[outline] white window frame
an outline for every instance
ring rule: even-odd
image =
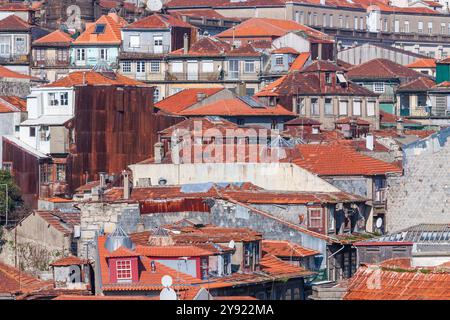
[[[348,100],[339,100],[339,108],[338,112],[340,116],[344,115],[348,115]],[[345,105],[345,110],[344,108]]]
[[[353,102],[353,115],[356,116],[362,116],[362,100],[360,99],[354,99]],[[359,105],[359,107],[357,108],[355,107]],[[355,111],[358,110],[358,112]]]
[[[132,65],[131,61],[127,60],[128,61],[123,61],[122,64],[122,72],[125,73],[131,73],[132,71]]]
[[[101,48],[100,50],[99,57],[102,61],[103,60],[107,61],[108,59],[108,49],[104,48]]]
[[[86,49],[82,48],[78,48],[77,50],[76,48],[76,61],[86,61]]]
[[[244,73],[255,73],[255,61],[253,60],[248,60],[244,61]]]
[[[320,108],[319,99],[316,97],[312,97],[310,101],[310,108],[311,116],[320,116]],[[315,103],[313,102],[314,100],[315,102]]]
[[[214,71],[214,64],[213,60],[203,60],[202,63],[202,72],[205,73],[213,73]]]
[[[374,82],[373,85],[373,89],[372,91],[376,93],[384,93],[385,91],[385,86],[384,82]]]
[[[116,261],[116,277],[118,281],[123,280],[131,280],[133,271],[132,270],[132,262],[130,259],[126,260],[122,260],[122,259]],[[122,272],[126,272],[129,271],[129,276],[127,277],[119,276],[119,273]],[[120,265],[119,267],[119,263],[122,264],[126,264],[126,266]]]
[[[368,117],[375,116],[376,102],[377,101],[370,100],[368,102],[367,100],[366,114]],[[371,107],[372,105],[373,107],[373,108]]]
[[[153,73],[160,73],[161,71],[161,66],[160,61],[154,60],[152,61],[150,61],[150,72]]]
[[[323,209],[321,208],[308,208],[308,227],[317,229],[319,228],[323,228]],[[313,226],[313,221],[319,221],[320,226]],[[319,217],[314,217],[312,216],[313,212],[315,214],[319,213]]]
[[[173,61],[172,64],[172,72],[175,73],[183,73],[184,68],[183,63],[182,61]],[[174,67],[177,66],[176,68]]]
[[[58,92],[49,92],[48,95],[48,105],[51,106],[59,106]]]
[[[326,116],[333,115],[334,115],[333,100],[331,97],[325,97],[324,100],[324,113]],[[330,100],[330,103],[327,103],[327,100]],[[328,111],[327,106],[331,107],[330,108]],[[330,111],[332,112],[327,112]]]
[[[136,73],[145,73],[146,71],[146,65],[145,61],[136,61]]]
[[[130,35],[129,40],[129,47],[132,48],[140,48],[140,35]]]

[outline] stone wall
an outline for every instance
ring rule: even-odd
[[[437,133],[426,139],[415,142],[405,147],[403,158],[404,176],[391,178],[388,182],[389,186],[387,195],[388,205],[387,227],[389,232],[394,232],[415,225],[423,223],[450,223],[450,127]]]
[[[32,83],[20,81],[10,81],[0,80],[0,95],[13,96],[18,96],[24,98],[31,92],[30,88]]]

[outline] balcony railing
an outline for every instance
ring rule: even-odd
[[[218,81],[223,80],[223,77],[218,72],[208,73],[178,73],[166,72],[166,80],[171,81]]]
[[[54,59],[46,59],[44,60],[33,60],[32,62],[32,66],[35,67],[66,67],[70,65],[70,60],[68,59],[64,60]]]
[[[19,64],[24,63],[28,63],[29,59],[29,55],[27,54],[13,54],[11,55],[0,55],[0,64],[8,64],[17,63]]]
[[[121,50],[122,52],[121,54],[127,56],[125,55],[129,53],[132,54],[151,54],[156,55],[161,54],[165,54],[170,52],[170,46],[168,45],[156,46],[145,45],[141,45],[138,47],[132,47],[128,46],[126,47],[122,46]]]
[[[386,198],[386,189],[379,189],[374,192],[374,195],[373,200],[375,204],[385,204],[387,199]]]

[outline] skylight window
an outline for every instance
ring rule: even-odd
[[[95,28],[94,33],[95,33],[99,34],[104,33],[106,25],[104,24],[97,24]]]

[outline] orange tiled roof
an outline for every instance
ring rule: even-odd
[[[310,53],[308,52],[303,52],[298,55],[298,56],[294,61],[291,66],[289,71],[300,71],[304,66],[310,57]]]
[[[344,117],[346,118],[341,118],[335,121],[335,124],[350,124],[353,119],[355,121],[357,125],[364,126],[370,126],[370,122],[367,121],[358,117],[356,119],[352,117]]]
[[[0,113],[19,112],[25,112],[26,110],[26,100],[18,97],[16,96],[0,96]]]
[[[57,260],[50,264],[50,265],[54,267],[76,265],[83,265],[88,264],[88,260],[79,258],[80,257],[72,256],[68,256]]]
[[[416,78],[424,75],[409,68],[396,63],[390,60],[386,59],[374,59],[353,67],[348,70],[347,74],[349,78],[354,79],[385,79],[408,78]]]
[[[124,29],[157,29],[175,27],[196,28],[190,24],[171,15],[155,13],[149,16],[139,20],[124,27]]]
[[[178,130],[187,130],[193,135],[196,129],[197,131],[196,125],[202,124],[201,125],[202,132],[196,133],[206,134],[206,130],[213,129],[218,130],[225,135],[229,129],[235,130],[239,129],[239,126],[232,122],[222,119],[217,121],[213,121],[207,118],[201,117],[193,117],[195,118],[190,118],[183,121],[164,130],[158,133],[163,137],[170,137]]]
[[[292,116],[296,115],[292,112],[279,105],[272,107],[265,106],[257,108],[253,108],[236,97],[235,99],[228,99],[222,100],[205,105],[193,108],[194,109],[187,109],[178,113],[179,115],[190,116],[252,116]]]
[[[350,280],[347,294],[344,297],[345,300],[450,300],[450,273],[442,270],[438,271],[429,270],[426,272],[409,268],[404,268],[373,266],[362,266]]]
[[[409,82],[401,85],[397,88],[397,91],[426,91],[430,89],[436,85],[435,81],[430,78],[426,77],[420,77]]]
[[[370,157],[356,151],[352,147],[347,147],[337,143],[326,145],[298,145],[297,147],[301,155],[293,160],[295,164],[309,171],[322,176],[341,176],[364,175],[362,176],[383,175],[389,173],[402,173],[401,169],[395,165]]]
[[[0,31],[4,32],[5,31],[28,31],[31,29],[31,25],[30,25],[26,22],[17,16],[13,14],[8,16],[0,21]]]
[[[277,257],[296,257],[301,258],[316,255],[321,253],[319,251],[303,247],[297,244],[284,240],[262,240],[262,251]]]
[[[436,68],[436,60],[432,58],[421,58],[423,59],[418,59],[411,63],[407,65],[406,66],[406,67],[411,68]]]
[[[203,93],[205,98],[209,97],[223,90],[224,90],[223,86],[218,88],[193,88],[185,89],[162,100],[155,104],[155,107],[168,113],[177,113],[184,110],[198,102],[198,95]]]
[[[43,289],[49,289],[53,288],[53,284],[48,281],[42,281],[26,273],[15,268],[2,263],[0,263],[0,293],[9,293],[15,295],[20,294],[29,293]]]
[[[211,256],[215,253],[195,246],[181,245],[177,246],[165,246],[161,247],[157,246],[145,246],[139,245],[135,247],[135,251],[142,255],[149,257],[183,257],[185,256],[190,257]]]
[[[67,301],[91,300],[102,301],[107,300],[105,301],[114,300],[159,300],[159,295],[157,296],[142,296],[126,295],[120,296],[116,295],[106,296],[84,295],[60,295],[55,298],[51,300],[69,300]]]
[[[48,44],[52,45],[61,44],[66,44],[68,45],[73,42],[73,38],[68,34],[65,32],[61,30],[57,30],[53,32],[52,32],[47,35],[40,38],[33,42],[33,45],[37,45]]]
[[[217,37],[222,38],[238,38],[242,37],[246,38],[251,37],[280,37],[291,31],[303,31],[309,36],[320,38],[327,38],[328,36],[321,32],[291,20],[286,20],[266,18],[251,18],[233,28],[228,29],[218,34]]]
[[[121,44],[121,33],[120,28],[126,25],[128,23],[122,18],[114,13],[110,13],[107,15],[103,15],[94,23],[87,24],[86,29],[77,39],[73,41],[73,44]],[[97,34],[95,32],[96,26],[101,24],[105,24],[105,28],[103,33]]]
[[[271,254],[265,254],[260,261],[260,265],[263,272],[267,273],[273,276],[296,276],[294,275],[301,276],[313,274],[303,268],[296,266],[282,260]]]
[[[64,234],[71,234],[73,231],[73,225],[80,225],[80,213],[71,212],[49,211],[35,211],[31,214],[36,214],[45,220],[48,224]]]
[[[78,71],[70,73],[66,76],[51,83],[43,86],[44,87],[72,87],[82,85],[107,85],[140,86],[145,84],[117,73],[115,75],[115,79],[110,78],[105,76],[100,73],[92,71]]]
[[[300,53],[296,50],[294,48],[288,47],[283,47],[275,49],[270,53],[275,54],[288,54],[299,55]]]
[[[35,80],[39,80],[40,79],[31,76],[22,74],[11,70],[1,65],[0,66],[0,79],[2,78],[21,79]]]

